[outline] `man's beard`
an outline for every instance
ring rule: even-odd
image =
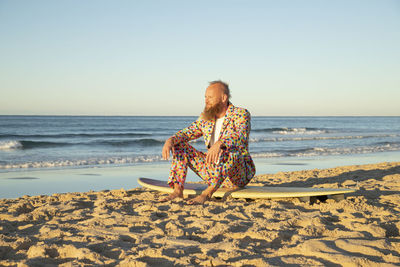
[[[223,109],[223,103],[218,103],[213,106],[209,107],[205,106],[205,107],[202,113],[201,114],[201,118],[207,121],[210,121],[215,119],[217,114],[221,113]]]

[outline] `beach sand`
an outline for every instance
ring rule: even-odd
[[[400,266],[400,162],[386,163],[278,173],[256,176],[252,181],[252,185],[268,185],[334,188],[341,187],[356,188],[357,192],[347,195],[347,199],[337,202],[331,199],[313,204],[301,202],[297,199],[276,200],[214,199],[204,205],[188,206],[183,199],[159,204],[159,199],[165,195],[141,188],[95,192],[56,194],[49,196],[26,196],[16,199],[0,199],[0,266],[42,266],[46,265],[77,266],[107,265],[112,266],[278,266],[286,265],[303,266]]]

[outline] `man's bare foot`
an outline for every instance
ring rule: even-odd
[[[175,183],[174,186],[174,192],[169,195],[169,196],[164,198],[159,201],[162,202],[170,201],[176,198],[184,198],[183,193],[183,189],[179,184]]]
[[[181,199],[185,198],[183,196],[183,192],[179,192],[175,191],[168,196],[160,200],[160,202],[163,202],[170,201],[176,198],[183,198]]]
[[[187,203],[191,205],[196,204],[204,204],[206,200],[207,200],[210,198],[206,195],[204,195],[202,194],[192,199],[188,200],[188,202]]]

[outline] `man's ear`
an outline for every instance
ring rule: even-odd
[[[223,94],[222,97],[223,102],[228,102],[227,99],[228,101],[228,96],[225,94]]]

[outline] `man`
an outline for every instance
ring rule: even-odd
[[[245,186],[253,177],[255,173],[255,166],[248,150],[248,144],[250,128],[250,113],[245,109],[233,106],[230,102],[230,91],[228,85],[221,81],[212,81],[206,89],[205,98],[205,107],[203,112],[199,118],[188,127],[178,132],[167,140],[164,145],[162,151],[162,155],[164,159],[168,159],[172,151],[173,158],[168,183],[175,191],[161,201],[166,201],[178,198],[183,198],[183,190],[188,167],[189,167],[208,184],[208,188],[203,191],[202,194],[188,201],[189,204],[201,204],[210,199],[212,195],[220,186],[230,188],[233,190]],[[187,142],[203,136],[208,150],[206,153],[197,150]]]

